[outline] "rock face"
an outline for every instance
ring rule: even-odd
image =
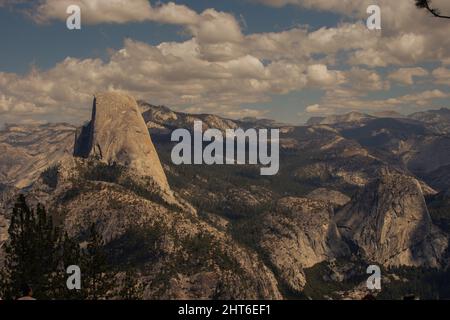
[[[351,199],[347,196],[338,191],[326,189],[327,188],[319,188],[312,191],[312,192],[307,195],[307,197],[311,199],[316,200],[327,202],[336,207],[342,206],[348,203]]]
[[[0,130],[0,182],[10,186],[14,186],[20,189],[27,187],[33,183],[45,169],[61,160],[64,156],[71,155],[73,150],[73,136],[76,130],[74,126],[66,124],[46,124],[44,125],[8,125],[2,130]]]
[[[194,299],[282,299],[276,277],[257,254],[239,245],[224,230],[220,230],[198,215],[196,210],[185,200],[170,190],[165,174],[137,104],[133,98],[118,93],[102,93],[95,97],[92,119],[77,136],[74,153],[75,157],[66,158],[58,163],[57,169],[42,175],[28,191],[27,198],[30,204],[41,203],[52,212],[63,212],[60,217],[61,228],[71,236],[84,242],[90,228],[94,223],[108,250],[109,257],[119,269],[126,260],[139,268],[135,278],[144,286],[143,299],[173,299],[177,298]]]
[[[410,119],[381,119],[358,113],[311,120],[311,126],[280,127],[282,167],[278,175],[268,180],[261,178],[253,167],[175,166],[169,161],[162,167],[149,134],[150,130],[162,159],[170,159],[170,132],[177,127],[191,129],[194,120],[202,120],[206,128],[259,128],[280,126],[267,120],[250,119],[233,120],[211,115],[187,114],[143,103],[137,104],[133,98],[117,93],[103,93],[96,96],[91,120],[77,135],[74,149],[75,127],[67,124],[27,125],[8,125],[0,131],[0,270],[2,261],[1,246],[7,237],[11,208],[18,192],[26,193],[29,205],[44,204],[48,211],[59,215],[58,220],[68,234],[84,242],[92,224],[96,226],[118,268],[125,262],[137,266],[136,278],[144,288],[143,299],[282,299],[286,288],[290,297],[303,292],[308,297],[313,286],[319,286],[321,298],[331,297],[335,282],[352,281],[366,275],[365,265],[374,263],[385,266],[449,266],[449,257],[443,254],[450,234],[448,220],[450,176],[450,144],[444,112],[416,115]],[[360,298],[365,288],[358,286],[337,296]],[[170,191],[165,173],[173,183]],[[443,230],[438,232],[433,222]]]
[[[263,223],[262,238],[260,245],[264,249],[272,264],[285,283],[294,291],[301,291],[306,282],[303,270],[323,261],[330,260],[348,253],[348,249],[342,240],[333,219],[333,208],[325,202],[302,198],[287,197],[278,201],[276,212],[270,213],[266,216]]]
[[[440,257],[447,245],[447,239],[437,231],[432,223],[422,192],[420,184],[416,179],[402,174],[384,171],[379,177],[370,183],[360,192],[341,210],[336,215],[337,224],[342,235],[353,242],[359,247],[364,258],[369,261],[373,261],[386,266],[438,266]]]
[[[118,164],[128,168],[136,174],[147,177],[151,177],[159,186],[163,191],[168,191],[169,187],[166,176],[161,165],[159,158],[151,139],[148,130],[137,103],[134,98],[123,94],[108,92],[95,95],[91,122],[83,128],[82,132],[77,136],[74,155],[80,157],[93,157],[107,164]]]
[[[91,225],[95,224],[108,249],[110,259],[120,268],[125,260],[139,268],[140,273],[136,273],[137,280],[143,285],[143,299],[281,299],[277,281],[273,273],[256,254],[245,248],[240,246],[224,231],[219,230],[202,219],[190,205],[181,198],[177,197],[178,206],[153,196],[152,189],[142,185],[140,180],[134,181],[134,177],[125,172],[127,183],[123,183],[122,176],[104,182],[97,176],[86,174],[98,165],[99,160],[88,160],[80,158],[72,158],[60,163],[56,188],[51,188],[39,181],[33,187],[28,196],[31,200],[35,198],[53,212],[65,212],[62,216],[62,227],[70,236],[84,241]],[[102,170],[112,170],[106,177],[111,177],[116,167],[107,167]]]

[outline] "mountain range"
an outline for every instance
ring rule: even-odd
[[[7,125],[0,133],[0,243],[7,241],[7,229],[11,207],[18,192],[25,193],[31,203],[41,203],[57,215],[62,227],[67,233],[83,242],[92,222],[97,225],[109,251],[109,259],[120,269],[132,264],[140,270],[134,276],[145,288],[142,299],[219,299],[360,298],[368,293],[366,267],[373,263],[382,266],[386,289],[379,293],[380,297],[397,297],[418,286],[412,275],[418,273],[448,278],[450,223],[450,109],[428,111],[402,116],[391,112],[369,115],[353,112],[349,114],[310,119],[305,126],[288,125],[265,119],[246,118],[234,120],[208,114],[199,115],[176,112],[164,106],[155,106],[119,93],[102,93],[95,96],[91,120],[81,129],[69,124]],[[229,166],[186,165],[176,166],[171,163],[171,132],[178,128],[192,129],[195,120],[201,120],[206,127],[222,130],[239,128],[280,128],[280,171],[277,176],[261,177],[258,166],[245,165]],[[424,289],[428,280],[421,279]]]

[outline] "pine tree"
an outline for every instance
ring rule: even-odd
[[[91,228],[87,246],[82,251],[78,242],[67,235],[61,236],[60,230],[54,225],[52,217],[48,215],[44,207],[39,204],[35,211],[28,206],[25,197],[20,195],[12,211],[9,232],[9,239],[5,246],[5,263],[0,273],[0,296],[4,299],[14,299],[21,296],[21,289],[24,284],[31,286],[35,298],[40,299],[106,299],[112,288],[111,274],[103,241],[94,224]],[[82,290],[68,290],[66,283],[68,276],[65,271],[73,264],[81,267]]]
[[[85,296],[83,293],[83,287],[79,290],[69,290],[66,285],[67,281],[68,274],[66,272],[69,266],[75,265],[80,267],[82,264],[82,253],[78,242],[71,238],[66,232],[65,234],[61,239],[59,260],[58,269],[56,276],[57,281],[54,281],[54,290],[56,290],[55,296],[59,297],[59,299],[70,300],[81,300],[85,298]]]
[[[141,284],[137,280],[136,275],[137,271],[129,268],[125,273],[122,282],[122,286],[117,294],[120,299],[125,300],[137,300],[142,299],[143,292],[143,288]]]
[[[61,283],[58,275],[62,272],[59,269],[59,258],[61,247],[61,238],[59,229],[54,226],[52,217],[48,215],[45,209],[42,205],[38,205],[36,211],[37,224],[35,245],[35,249],[40,257],[40,262],[37,264],[42,275],[39,279],[41,280],[39,286],[42,292],[47,294],[48,298],[54,299],[57,298],[56,294],[58,293],[55,289]]]
[[[23,195],[20,195],[13,209],[9,231],[9,240],[5,247],[6,254],[4,276],[4,281],[7,288],[6,297],[12,298],[20,296],[20,290],[23,284],[29,284],[33,289],[35,296],[41,299],[49,299],[53,298],[50,292],[53,285],[53,278],[57,269],[58,260],[57,257],[59,238],[59,231],[53,225],[52,219],[47,214],[44,208],[40,204],[35,212],[29,208]]]
[[[90,234],[87,246],[83,253],[83,266],[82,266],[84,290],[83,291],[87,299],[98,300],[103,299],[107,299],[112,288],[112,275],[109,271],[107,257],[102,238],[98,232],[94,223],[90,229]]]
[[[8,296],[9,290],[8,291],[9,282],[6,277],[6,272],[5,268],[1,268],[3,269],[0,269],[0,299],[4,299]]]

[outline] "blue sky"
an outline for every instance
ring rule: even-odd
[[[246,1],[196,0],[175,1],[175,6],[163,1],[132,0],[133,6],[125,8],[111,6],[111,1],[94,0],[98,5],[96,10],[85,6],[85,0],[74,0],[69,3],[79,3],[82,9],[82,30],[67,30],[63,1],[44,0],[21,3],[16,0],[0,0],[0,122],[67,121],[79,124],[88,114],[90,97],[98,90],[121,90],[152,103],[164,104],[182,111],[215,113],[234,118],[248,116],[267,117],[290,123],[301,123],[312,116],[352,111],[371,112],[390,110],[406,113],[432,108],[448,106],[450,77],[450,44],[445,29],[450,29],[450,23],[433,19],[412,6],[412,0],[400,0],[396,3],[405,10],[406,16],[394,19],[390,13],[396,7],[387,0],[377,1],[382,10],[382,31],[369,31],[365,26],[366,0],[353,0],[349,9],[338,1],[291,0],[289,5],[283,5],[283,1],[259,0]],[[105,17],[104,11],[112,13]]]
[[[10,72],[24,73],[28,72],[32,64],[44,69],[51,67],[68,56],[80,58],[98,57],[104,59],[108,58],[107,49],[112,48],[119,49],[123,44],[123,39],[129,37],[149,44],[156,45],[165,41],[181,41],[190,37],[183,34],[182,28],[153,22],[133,23],[122,25],[109,24],[84,26],[80,31],[74,32],[67,29],[64,21],[58,21],[43,25],[37,25],[26,16],[5,8],[0,10],[0,38],[4,41],[0,53],[0,70]],[[231,12],[237,17],[245,21],[243,30],[246,34],[287,30],[298,25],[308,25],[312,28],[317,28],[336,25],[341,19],[339,15],[331,13],[321,13],[292,6],[288,6],[276,9],[267,6],[263,6],[247,1],[231,0],[227,1],[219,0],[183,0],[176,3],[187,5],[198,12],[213,7],[218,10]],[[30,8],[27,4],[18,8]]]

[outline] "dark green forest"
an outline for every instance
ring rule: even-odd
[[[23,295],[22,288],[27,286],[32,289],[34,298],[41,300],[48,300],[89,299],[96,300],[114,297],[127,298],[139,298],[134,281],[130,275],[132,270],[128,270],[125,276],[125,284],[120,292],[114,292],[113,280],[116,274],[116,270],[108,259],[107,251],[95,225],[90,228],[89,234],[81,246],[79,240],[71,237],[55,224],[53,216],[41,204],[34,208],[30,208],[24,196],[20,194],[11,213],[11,223],[9,229],[9,240],[5,246],[5,254],[4,265],[0,273],[0,297],[5,300],[17,299]],[[81,290],[68,290],[66,283],[67,279],[70,275],[66,273],[67,268],[72,265],[79,266],[82,271],[81,278]]]

